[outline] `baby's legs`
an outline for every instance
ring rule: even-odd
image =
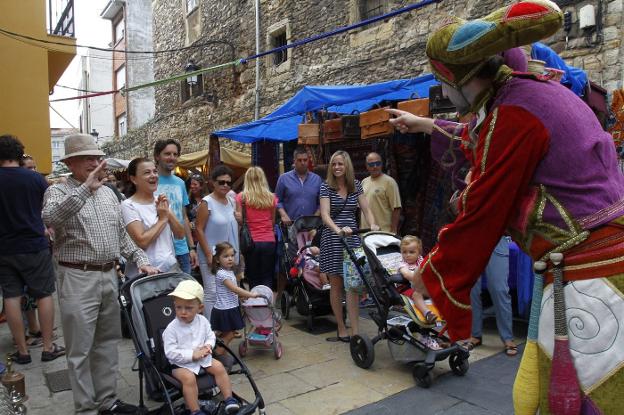
[[[413,277],[412,286],[413,290],[412,299],[416,307],[422,314],[429,323],[430,318],[427,318],[427,315],[430,311],[427,306],[424,300],[424,296],[429,296],[426,288],[423,282],[420,274],[419,273]]]
[[[224,399],[232,398],[232,388],[231,383],[229,377],[225,368],[221,362],[213,358],[212,361],[212,365],[203,369],[207,370],[205,371],[215,377],[216,384],[220,389]]]
[[[172,370],[172,374],[174,378],[181,382],[183,395],[186,405],[191,412],[192,413],[197,411],[200,409],[198,399],[198,389],[197,385],[196,376],[193,372],[185,368],[177,368]]]

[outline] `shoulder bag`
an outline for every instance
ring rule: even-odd
[[[252,238],[251,233],[249,229],[246,217],[246,205],[244,196],[241,197],[242,205],[242,223],[240,233],[239,241],[239,245],[241,253],[245,254],[254,249],[254,242]]]

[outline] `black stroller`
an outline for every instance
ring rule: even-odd
[[[431,370],[437,362],[449,358],[449,365],[454,374],[462,377],[469,369],[469,351],[457,344],[436,350],[426,346],[422,339],[426,336],[436,339],[441,344],[450,344],[450,340],[443,335],[445,329],[426,328],[419,325],[407,314],[395,310],[404,308],[405,304],[395,285],[405,282],[400,275],[391,275],[383,264],[389,255],[400,256],[400,240],[395,235],[384,232],[368,232],[361,238],[365,256],[358,258],[354,250],[349,247],[346,238],[342,238],[343,244],[362,279],[376,306],[368,313],[378,327],[378,334],[371,340],[365,335],[353,336],[350,343],[351,356],[357,366],[366,369],[374,363],[374,345],[381,340],[387,340],[391,355],[397,361],[413,364],[413,376],[418,385],[424,388],[430,387],[432,383]],[[368,261],[370,272],[364,267]]]
[[[177,415],[185,413],[184,404],[173,405],[182,395],[182,386],[171,374],[170,364],[165,357],[162,336],[163,331],[175,316],[172,297],[166,295],[173,291],[180,281],[193,278],[183,273],[167,273],[148,276],[143,274],[124,283],[119,290],[119,301],[123,315],[128,323],[129,330],[137,353],[139,378],[139,414],[145,413]],[[248,380],[255,395],[255,400],[251,403],[234,394],[241,404],[238,414],[250,414],[259,409],[261,415],[265,413],[263,399],[247,367],[227,346],[217,340],[216,346],[224,349],[226,354],[215,357],[222,361],[230,374],[243,374]],[[214,400],[219,391],[213,377],[208,374],[199,374],[198,379],[199,396],[201,400]],[[166,402],[159,408],[149,412],[144,404],[143,391],[143,379],[145,375],[146,389],[152,398]],[[222,414],[224,409],[222,403],[218,401],[212,414]]]
[[[318,270],[313,269],[305,252],[312,242],[310,231],[319,229],[323,226],[322,219],[318,216],[303,216],[295,220],[289,233],[288,247],[290,263],[287,269],[287,287],[282,293],[280,302],[282,315],[287,320],[290,316],[290,308],[294,305],[300,315],[306,317],[307,330],[312,331],[314,327],[314,317],[331,314],[331,306],[329,294],[329,289],[324,289],[320,282]]]

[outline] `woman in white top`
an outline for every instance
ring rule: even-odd
[[[158,171],[153,162],[145,158],[134,158],[127,167],[130,180],[134,186],[132,196],[121,203],[121,208],[124,221],[128,233],[138,246],[144,250],[149,259],[151,264],[162,272],[180,271],[177,265],[173,243],[173,237],[180,238],[184,237],[184,229],[173,213],[169,208],[169,203],[165,195],[154,196],[158,185]],[[130,263],[126,267],[126,275],[132,277],[137,274],[136,264]]]
[[[231,192],[233,171],[223,164],[215,167],[211,174],[214,188],[213,192],[204,197],[197,211],[196,224],[197,239],[199,244],[198,251],[199,265],[203,281],[204,293],[204,316],[210,320],[212,310],[217,300],[215,275],[210,271],[215,247],[219,242],[229,242],[235,250],[235,263],[240,266],[238,224],[234,215],[235,209],[235,202],[227,195]]]

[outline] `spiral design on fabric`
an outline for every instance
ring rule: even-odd
[[[578,295],[585,296],[585,303],[591,303],[591,310],[574,307],[570,307],[566,308],[566,317],[570,342],[570,349],[581,354],[590,355],[603,353],[613,347],[620,329],[620,323],[618,317],[608,304],[601,299],[581,291],[576,286],[572,286]]]

